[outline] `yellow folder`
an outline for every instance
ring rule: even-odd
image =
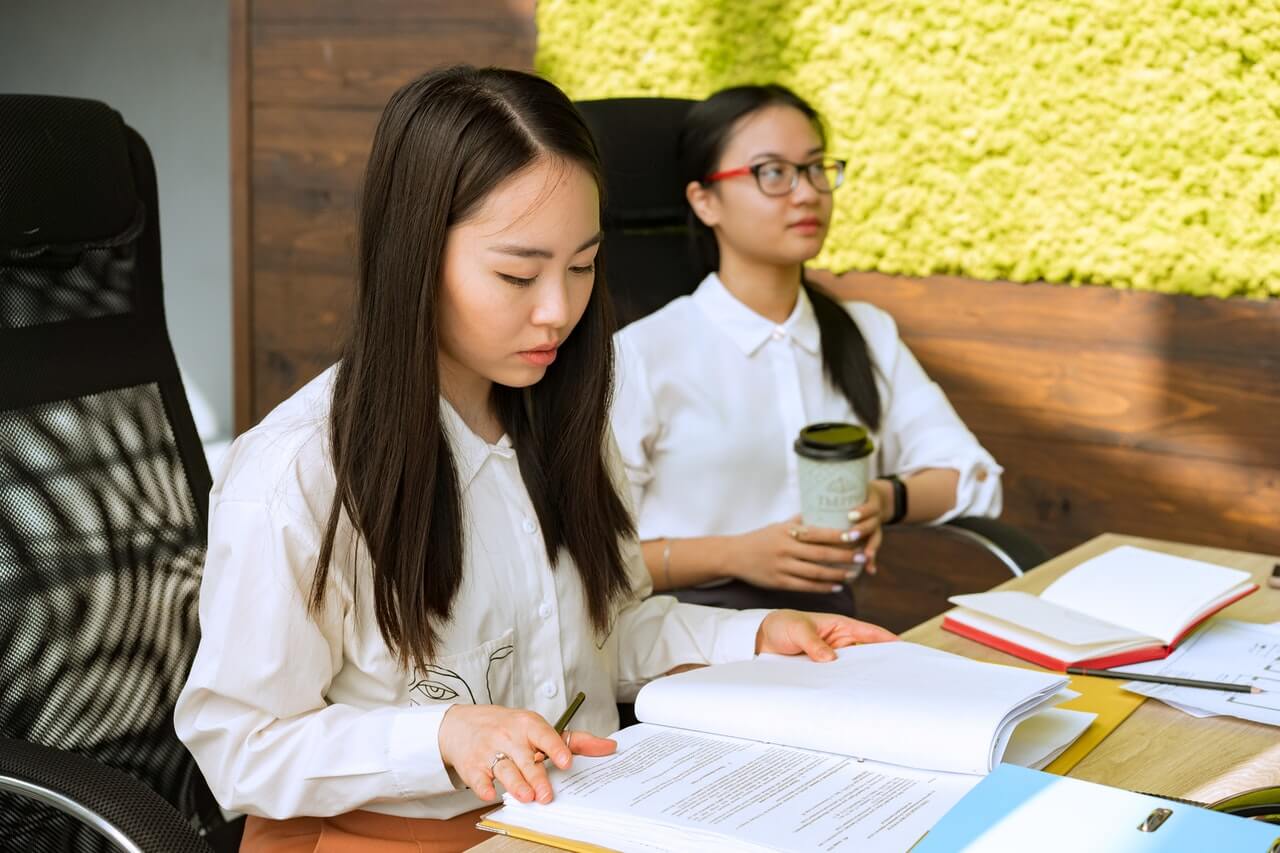
[[[1095,713],[1097,717],[1084,734],[1043,770],[1048,773],[1065,775],[1130,715],[1145,700],[1145,696],[1123,690],[1123,681],[1085,676],[1072,676],[1070,687],[1081,695],[1056,707]]]
[[[540,844],[574,853],[617,853],[610,849],[587,843],[555,836],[547,835],[496,821],[485,819],[476,824],[478,828],[513,838]]]

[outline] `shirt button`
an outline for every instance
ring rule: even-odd
[[[774,329],[771,335],[772,339],[776,341],[781,341],[787,337],[787,332],[779,327]]]
[[[527,517],[523,519],[522,528],[527,534],[532,534],[536,532],[537,526],[535,522]]]
[[[551,682],[545,682],[541,687],[541,691],[544,697],[549,698],[556,696],[558,689],[555,683]]]
[[[552,614],[552,609],[550,605],[544,602],[539,606],[538,611],[539,616],[545,620],[550,618]]]
[[[981,466],[976,467],[975,479],[979,482],[985,482],[988,476],[987,468]]]

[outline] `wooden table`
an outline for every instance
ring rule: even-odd
[[[1067,775],[1127,789],[1210,802],[1246,789],[1280,783],[1280,732],[1276,728],[1228,717],[1194,718],[1154,700],[1146,701]],[[1038,593],[1076,564],[1119,545],[1130,544],[1181,556],[1209,561],[1251,572],[1262,589],[1221,612],[1224,617],[1254,622],[1280,622],[1280,592],[1265,584],[1278,557],[1109,534],[1104,534],[1044,564],[1021,578],[1013,579],[997,588]],[[942,630],[940,615],[902,634],[904,639],[985,661],[1012,663],[1018,659]],[[539,853],[553,848],[508,838],[493,838],[471,849],[483,853]]]

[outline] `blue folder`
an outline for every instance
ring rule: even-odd
[[[1004,853],[1008,851],[1061,851],[1103,853],[1238,851],[1242,853],[1280,853],[1280,826],[1229,815],[1165,799],[1002,763],[965,796],[913,849],[911,853]]]

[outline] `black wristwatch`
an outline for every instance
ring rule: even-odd
[[[893,514],[885,524],[892,525],[901,522],[906,516],[908,512],[908,491],[905,483],[895,474],[889,474],[881,477],[892,485],[893,493]]]

